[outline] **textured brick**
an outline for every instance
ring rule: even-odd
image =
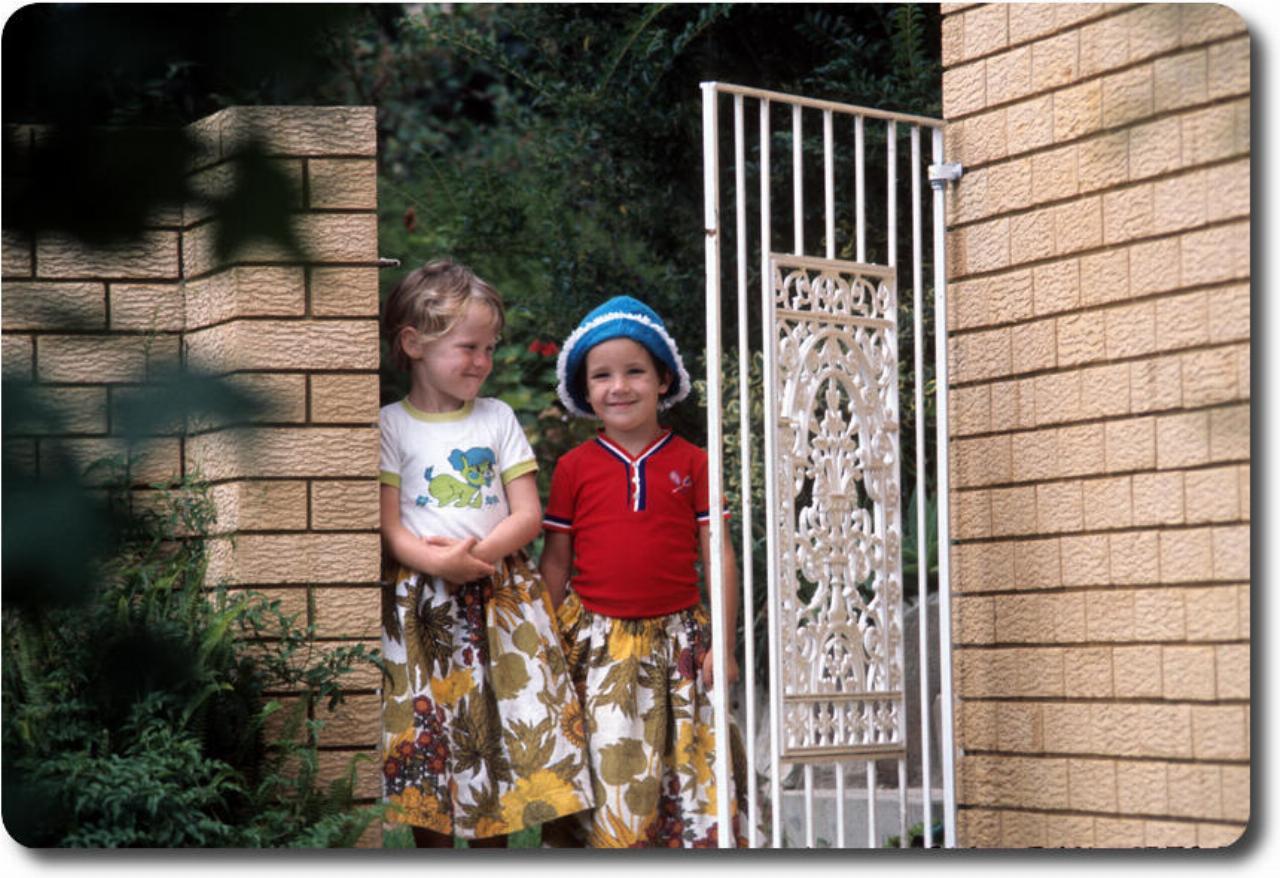
[[[1205,581],[1212,579],[1212,548],[1211,533],[1207,528],[1163,531],[1160,535],[1160,546],[1162,577],[1168,582]]]
[[[1106,849],[1142,847],[1145,843],[1143,823],[1140,819],[1110,818],[1099,816],[1094,819],[1095,838],[1097,847]],[[1123,791],[1123,782],[1119,786]]]
[[[1106,423],[1104,429],[1106,466],[1108,472],[1147,469],[1154,465],[1156,444],[1155,435],[1155,419],[1149,417]]]
[[[1216,683],[1217,697],[1221,699],[1248,699],[1250,695],[1250,645],[1246,644],[1226,644],[1215,646]],[[1242,626],[1243,630],[1247,630],[1247,626]]]
[[[1224,819],[1247,821],[1250,817],[1250,800],[1251,774],[1249,766],[1224,765],[1221,769],[1222,803],[1222,815]]]
[[[1056,339],[1057,361],[1059,365],[1074,365],[1101,359],[1105,354],[1104,335],[1094,314],[1073,314],[1059,318],[1056,323]]]
[[[954,548],[955,564],[953,568],[953,584],[957,591],[965,591],[1007,589],[1016,587],[1012,563],[1013,549],[1009,542],[992,543],[963,544]]]
[[[1084,497],[1084,529],[1089,530],[1100,530],[1127,527],[1133,523],[1130,477],[1095,479],[1085,481],[1083,485]]]
[[[1026,159],[1017,159],[990,166],[987,170],[987,185],[983,203],[978,206],[984,215],[1004,213],[1025,208],[1031,205],[1035,198],[1035,190],[1033,185],[1031,161]]]
[[[1061,566],[1058,540],[1055,538],[1020,541],[1013,544],[1013,572],[1018,588],[1049,588],[1064,584]],[[1068,558],[1069,563],[1074,563],[1074,558]]]
[[[1045,809],[1054,807],[1053,803],[1066,801],[1068,792],[1066,760],[1019,757],[975,757],[970,760],[966,774],[966,799],[1000,806]]]
[[[1008,45],[1008,12],[1005,6],[988,4],[977,6],[964,12],[962,16],[965,55],[966,59],[982,56],[1000,50]]]
[[[1129,365],[1132,400],[1132,410],[1136,413],[1151,411],[1165,411],[1182,406],[1182,361],[1177,355],[1133,362]]]
[[[1082,483],[1075,481],[1036,485],[1035,492],[1036,522],[1040,533],[1074,532],[1084,528]]]
[[[1113,650],[1113,660],[1115,664],[1115,698],[1160,698],[1163,692],[1161,646],[1116,646]]]
[[[1207,76],[1207,95],[1209,99],[1214,100],[1248,93],[1251,85],[1250,74],[1250,40],[1246,37],[1228,42],[1208,47]]]
[[[1250,527],[1246,524],[1212,528],[1213,578],[1222,581],[1244,581],[1249,579],[1251,574],[1250,557]]]
[[[1025,481],[1050,479],[1060,476],[1058,455],[1057,432],[1053,430],[1040,430],[1013,434],[1012,439],[1012,476],[1014,481]]]
[[[975,539],[991,536],[991,509],[989,491],[963,491],[954,493],[952,506],[953,514],[952,528],[956,539]]]
[[[972,333],[954,337],[952,380],[958,382],[980,380],[1009,375],[1011,364],[1011,333],[1007,327],[984,332]]]
[[[1088,640],[1098,642],[1133,640],[1134,616],[1134,592],[1127,590],[1101,590],[1088,594],[1086,601]]]
[[[1092,134],[1102,126],[1103,93],[1101,80],[1092,80],[1054,92],[1053,97],[1053,140],[1060,142]]]
[[[1043,704],[1043,747],[1046,753],[1080,753],[1082,747],[1089,747],[1093,732],[1090,719],[1090,705],[1083,703],[1056,703],[1051,702]]]
[[[1182,524],[1186,519],[1184,512],[1184,496],[1183,471],[1140,473],[1134,475],[1132,479],[1133,505],[1133,525],[1138,526]]]
[[[1216,689],[1214,651],[1213,646],[1164,646],[1162,656],[1162,673],[1165,698],[1175,700],[1207,701],[1215,699]]]
[[[991,430],[1012,430],[1035,425],[1035,413],[1034,380],[1027,379],[1022,381],[1010,381],[996,382],[985,386],[990,388],[991,412]]]
[[[1139,589],[1134,594],[1134,622],[1133,639],[1151,641],[1180,641],[1186,639],[1186,615],[1184,590],[1172,588]]]
[[[1155,302],[1156,333],[1160,350],[1167,350],[1204,344],[1209,341],[1209,296],[1202,291],[1159,299]]]
[[[1217,39],[1226,36],[1246,31],[1246,24],[1242,17],[1229,6],[1215,3],[1200,3],[1183,5],[1180,23],[1180,41],[1182,45],[1189,45]]]
[[[1068,698],[1108,698],[1113,696],[1113,673],[1111,649],[1107,647],[1088,647],[1064,649],[1063,662],[1066,670],[1064,692]]]
[[[1125,362],[1088,368],[1081,370],[1080,377],[1082,391],[1080,413],[1083,418],[1101,418],[1129,414],[1131,410],[1130,392],[1131,388],[1130,365]],[[1103,443],[1099,438],[1099,449]]]
[[[985,279],[979,284],[987,303],[986,319],[994,323],[1002,323],[1024,319],[1031,316],[1033,312],[1034,289],[1032,271],[1020,270]]]
[[[116,383],[142,380],[151,370],[177,362],[177,337],[109,336],[41,336],[37,343],[38,379],[49,382]]]
[[[1139,61],[1177,48],[1180,44],[1181,30],[1180,11],[1177,4],[1138,6],[1122,15],[1129,27],[1130,61]]]
[[[74,468],[82,470],[99,461],[110,458],[125,459],[126,449],[121,441],[105,438],[59,438],[39,440],[41,474],[57,471],[57,461],[64,460]],[[131,480],[134,486],[168,482],[181,475],[180,448],[178,439],[157,439],[146,442],[128,454]],[[87,483],[94,486],[104,485],[108,479],[107,472],[93,472],[88,474]]]
[[[1005,109],[1001,108],[958,122],[948,122],[948,132],[954,130],[955,154],[958,160],[970,165],[977,165],[1002,158],[1009,154],[1009,137],[1012,131],[1008,121],[1015,107],[1010,109],[1008,118]]]
[[[314,609],[317,637],[378,637],[380,629],[380,589],[373,586],[351,588],[331,586],[313,588]]]
[[[1020,324],[1013,327],[1008,335],[1011,347],[1011,365],[1013,373],[1020,373],[1052,368],[1057,363],[1056,338],[1056,322],[1052,317],[1031,323]],[[1037,383],[1037,413],[1039,418],[1046,410],[1040,404],[1039,388]]]
[[[1156,112],[1164,112],[1181,109],[1204,102],[1208,94],[1208,51],[1201,49],[1181,54],[1157,59],[1153,62],[1154,92],[1154,107]]]
[[[379,307],[377,268],[312,268],[311,273],[311,307],[313,316],[377,316]]]
[[[1113,533],[1108,535],[1111,579],[1114,584],[1146,584],[1159,582],[1159,548],[1157,531],[1141,531],[1126,533]]]
[[[185,328],[185,297],[182,285],[149,285],[113,284],[110,288],[110,325],[113,330],[180,331]]]
[[[307,162],[307,171],[309,206],[315,208],[377,209],[376,161],[363,159],[313,159]]]
[[[1078,79],[1080,48],[1080,30],[1070,30],[1034,43],[1031,47],[1031,90],[1042,91],[1069,85]]]
[[[1184,594],[1187,610],[1187,639],[1196,641],[1213,640],[1232,640],[1248,634],[1240,631],[1235,586],[1215,586],[1206,588],[1187,589]]]
[[[1104,428],[1101,424],[1088,424],[1061,428],[1058,432],[1059,471],[1067,476],[1089,475],[1103,470],[1105,465]]]
[[[1163,763],[1120,761],[1116,766],[1117,811],[1122,814],[1159,814],[1168,812],[1168,792],[1167,765]]]
[[[997,219],[965,228],[961,232],[967,262],[966,267],[969,272],[985,272],[1009,266],[1011,241],[1010,221],[1006,219]]]
[[[1079,192],[1079,185],[1077,167],[1078,149],[1073,145],[1034,155],[1031,161],[1032,183],[1037,201],[1048,201],[1071,197]]]
[[[357,754],[361,751],[323,750],[317,753],[316,783],[319,787],[326,789],[335,781],[347,779],[354,769],[353,798],[373,799],[381,795],[381,773],[379,759],[356,759]]]
[[[345,746],[376,745],[380,742],[381,724],[380,695],[349,695],[331,712],[323,705],[317,706],[316,719],[324,722],[319,734],[319,745],[324,746]]]
[[[1079,262],[1080,304],[1087,307],[1121,300],[1128,297],[1130,285],[1129,250],[1121,249],[1110,249],[1081,256]],[[1174,249],[1175,255],[1177,251],[1175,243]]]
[[[951,401],[954,433],[960,436],[991,431],[991,385],[983,385],[956,388],[951,392]]]
[[[1196,847],[1204,849],[1213,849],[1229,847],[1241,839],[1247,827],[1212,823],[1208,824],[1196,824]]]
[[[974,649],[959,650],[955,655],[959,691],[970,697],[1032,697],[1061,696],[1064,692],[1063,649],[1055,647],[1038,648]]]
[[[339,107],[236,106],[220,112],[223,159],[241,150],[251,137],[259,137],[267,153],[295,156],[354,155],[370,157],[375,156],[377,145],[375,112],[372,106]]]
[[[991,518],[991,536],[1003,536],[1036,532],[1037,527],[1036,514],[1036,487],[1027,486],[1003,489],[990,490]]]
[[[1016,811],[1006,811],[1001,816],[1001,825],[1000,846],[1004,848],[1024,849],[1045,847],[1046,841],[1046,815],[1034,812]]]
[[[1080,142],[1077,147],[1077,165],[1076,178],[1079,191],[1085,193],[1107,188],[1126,182],[1131,176],[1130,166],[1133,156],[1128,131],[1121,131],[1096,135]]]
[[[1092,848],[1096,846],[1096,836],[1094,830],[1094,818],[1090,816],[1066,815],[1046,815],[1045,838],[1045,846],[1052,849],[1065,848]]]
[[[5,229],[0,237],[0,270],[5,278],[31,277],[33,271],[32,247],[30,239],[20,233]]]
[[[1187,522],[1192,523],[1239,520],[1240,514],[1239,479],[1235,467],[1219,467],[1213,469],[1188,471],[1185,475]]]
[[[1104,310],[1102,315],[1105,331],[1105,355],[1112,358],[1123,358],[1144,355],[1156,350],[1156,307],[1150,300]],[[1102,356],[1100,351],[1094,354],[1092,358]]]
[[[1110,128],[1130,123],[1148,117],[1153,113],[1154,99],[1154,79],[1152,64],[1106,76],[1101,81],[1102,125]]]
[[[300,321],[254,320],[231,322],[187,335],[187,361],[195,367],[215,372],[239,369],[279,369],[296,368],[300,362],[319,363],[330,369],[376,369],[378,354],[378,327],[373,320],[332,320]]]
[[[1233,104],[1217,104],[1204,109],[1184,114],[1180,117],[1182,126],[1182,161],[1184,166],[1197,165],[1226,158],[1236,154],[1238,148],[1237,131],[1237,110]]]
[[[309,213],[296,215],[290,223],[302,253],[292,253],[274,242],[258,239],[248,242],[225,258],[219,258],[215,248],[215,229],[212,223],[197,227],[184,236],[183,264],[187,277],[197,276],[234,263],[251,262],[305,261],[331,263],[336,262],[371,262],[377,259],[376,232],[376,217],[372,214]]]
[[[145,231],[137,241],[114,245],[89,246],[67,235],[55,233],[42,234],[37,238],[36,253],[41,277],[50,279],[65,278],[175,279],[179,277],[178,254],[178,234],[170,231]]]
[[[983,141],[992,157],[1013,156],[1053,143],[1055,130],[1054,95],[1050,94],[1011,105],[1000,112],[1004,115],[1005,125],[997,132],[985,133]],[[978,137],[977,132],[968,132],[970,137]],[[979,124],[982,117],[974,117],[974,122]]]
[[[1136,243],[1127,249],[1132,293],[1136,296],[1175,289],[1180,285],[1181,273],[1181,243],[1178,238],[1171,237]]]
[[[1147,820],[1144,824],[1144,848],[1187,848],[1194,847],[1196,843],[1196,826],[1190,823],[1169,821]]]
[[[1007,751],[1039,751],[1044,748],[1042,730],[1041,709],[1039,705],[1032,704],[1003,702],[997,704],[998,743],[999,749]]]
[[[377,373],[352,375],[340,374],[329,375],[321,374],[312,375],[310,379],[311,409],[311,422],[316,423],[372,423],[377,421],[379,406],[379,390]]]
[[[216,533],[262,530],[304,530],[307,526],[307,484],[302,481],[271,481],[230,482],[217,485],[210,489],[216,512]]]
[[[377,534],[338,534],[334,535],[304,534],[271,535],[240,534],[233,545],[225,540],[211,541],[208,580],[213,583],[225,581],[229,584],[352,582],[376,582],[379,576],[380,542]]]
[[[1155,227],[1154,191],[1152,184],[1142,184],[1103,195],[1103,239],[1106,244],[1116,244],[1153,234]]]
[[[96,282],[72,283],[10,282],[3,284],[4,327],[6,331],[23,329],[42,330],[101,329],[105,327],[105,286]]]
[[[1066,536],[1061,538],[1061,570],[1060,583],[1065,586],[1088,586],[1105,585],[1111,582],[1109,567],[1109,548],[1106,535],[1094,535]]]
[[[1008,38],[1011,43],[1017,43],[1043,36],[1057,29],[1053,8],[1047,4],[1008,4]]]
[[[3,361],[3,376],[6,380],[21,381],[30,381],[34,379],[34,342],[31,336],[5,332],[0,343]]]
[[[311,527],[317,530],[347,530],[376,529],[379,524],[379,491],[377,482],[371,479],[358,481],[315,481],[311,483]]]
[[[1251,519],[1251,485],[1250,480],[1251,468],[1246,465],[1237,467],[1238,477],[1238,492],[1241,518],[1247,521]]]
[[[1066,203],[1052,209],[1054,229],[1055,252],[1059,255],[1072,253],[1099,246],[1103,240],[1103,218],[1101,198],[1095,196]]]
[[[948,69],[943,72],[943,114],[945,118],[950,119],[979,111],[986,107],[985,83],[985,61],[978,61],[973,63]]]
[[[941,34],[942,64],[946,67],[951,67],[965,59],[964,46],[964,21],[962,16],[951,15],[943,17],[941,24]]]
[[[1152,184],[1153,206],[1155,216],[1154,229],[1155,233],[1167,233],[1203,225],[1207,216],[1209,193],[1206,187],[1208,177],[1206,171],[1159,180]]]
[[[1068,807],[1076,810],[1112,812],[1116,810],[1116,763],[1109,760],[1088,760],[1074,759],[1068,761],[1069,789]]]
[[[193,428],[203,430],[235,423],[304,423],[306,413],[306,401],[305,378],[302,374],[246,373],[226,376],[222,380],[231,388],[244,394],[256,402],[260,409],[257,414],[250,416],[242,412],[229,413],[222,418],[202,417],[193,422]]]
[[[217,203],[229,197],[236,190],[241,170],[237,161],[226,161],[197,173],[190,178],[190,186],[196,197],[184,204],[182,220],[185,225],[193,225],[214,216]],[[297,160],[283,160],[267,160],[266,166],[283,178],[289,188],[287,193],[282,200],[283,206],[294,210],[303,208],[303,180],[302,163]]]
[[[1188,233],[1180,239],[1182,279],[1185,286],[1247,277],[1250,271],[1249,226],[1248,222],[1231,224]]]
[[[99,434],[107,432],[107,390],[101,387],[37,387],[37,397],[40,402],[50,407],[59,421],[53,432],[64,433]],[[5,425],[8,432],[23,433],[19,424]]]
[[[1035,268],[1032,273],[1035,312],[1038,316],[1059,311],[1069,310],[1078,306],[1080,299],[1080,268],[1078,259],[1068,259]]]
[[[1131,128],[1129,135],[1130,180],[1139,180],[1176,170],[1181,166],[1181,125],[1178,117],[1174,116]]]
[[[956,641],[963,644],[988,644],[995,641],[994,603],[991,597],[960,597],[954,602],[955,614],[954,626]]]
[[[1216,819],[1222,816],[1221,769],[1216,765],[1170,763],[1167,768],[1169,791],[1169,812],[1174,816]]]
[[[985,96],[987,105],[995,105],[1013,101],[1026,96],[1036,89],[1033,85],[1032,76],[1032,59],[1033,47],[1023,46],[988,58],[985,65]]]
[[[295,267],[265,267],[236,267],[186,284],[187,312],[187,329],[196,329],[238,317],[303,316],[305,309],[305,292],[303,269]]]
[[[1078,642],[1085,639],[1085,602],[1080,592],[1062,594],[1043,594],[1013,595],[1002,597],[994,603],[994,619],[993,636],[986,642],[1009,643],[1059,643]]]
[[[959,843],[964,847],[981,848],[998,848],[1003,846],[1001,835],[1001,812],[993,811],[982,811],[970,809],[961,809],[957,815],[957,835]],[[967,760],[962,760],[959,775],[963,781]]]
[[[1156,419],[1157,468],[1164,469],[1192,466],[1208,462],[1210,446],[1210,418],[1208,412],[1200,411],[1163,416]]]
[[[1250,409],[1248,404],[1221,409],[1214,409],[1209,414],[1209,459],[1215,462],[1230,460],[1244,460],[1250,457]]]
[[[1205,219],[1209,222],[1218,222],[1230,219],[1246,218],[1250,215],[1251,201],[1251,177],[1249,160],[1236,160],[1225,165],[1205,169],[1206,189],[1213,195],[1208,199]]]
[[[1128,27],[1122,17],[1111,17],[1085,26],[1080,30],[1079,51],[1079,77],[1091,77],[1125,65],[1128,60]]]
[[[325,477],[371,477],[376,475],[379,451],[378,431],[374,428],[255,428],[230,430],[194,437],[187,442],[187,458],[189,465],[198,467],[208,479],[250,478],[259,476],[293,478],[316,476]]]

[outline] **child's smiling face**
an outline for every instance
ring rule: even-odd
[[[405,349],[412,362],[413,390],[429,408],[425,411],[453,411],[478,395],[493,366],[497,321],[492,309],[484,303],[470,302],[462,318],[446,335],[429,340],[411,335],[405,343]]]
[[[587,400],[604,425],[606,434],[619,439],[628,438],[647,439],[658,430],[657,412],[660,398],[670,387],[670,379],[660,374],[649,351],[638,342],[625,338],[614,338],[596,345],[587,353],[584,372]]]

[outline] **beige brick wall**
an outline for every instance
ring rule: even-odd
[[[94,249],[54,234],[31,241],[7,230],[3,236],[3,366],[5,376],[36,382],[42,393],[69,412],[65,434],[16,440],[33,466],[47,461],[56,447],[85,462],[114,449],[113,412],[157,367],[180,360],[271,398],[271,407],[254,423],[177,425],[155,440],[137,475],[139,486],[185,474],[209,480],[218,516],[211,545],[210,580],[262,591],[315,626],[322,649],[355,642],[376,646],[379,633],[379,541],[377,530],[378,380],[376,198],[376,139],[373,107],[227,108],[191,126],[202,147],[190,173],[197,192],[225,193],[234,180],[235,156],[253,131],[265,136],[273,161],[299,184],[294,225],[311,261],[302,264],[267,246],[253,245],[219,263],[212,248],[214,224],[202,206],[164,212],[138,244]],[[335,777],[355,754],[373,754],[380,733],[376,674],[364,668],[352,682],[351,700],[323,732],[322,774]],[[359,794],[370,799],[379,791],[376,758],[360,762]]]
[[[1249,820],[1250,354],[1250,42],[1243,21],[1226,7],[1210,5],[943,4],[943,97],[949,160],[962,162],[966,173],[948,195],[950,295],[954,576],[960,842],[970,846],[1023,847],[1224,846],[1239,838]]]

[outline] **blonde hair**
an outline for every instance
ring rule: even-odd
[[[462,317],[469,302],[479,302],[489,306],[495,316],[496,332],[500,333],[505,325],[504,305],[497,290],[465,266],[448,259],[438,259],[430,262],[408,274],[397,284],[385,302],[381,329],[389,345],[394,366],[402,371],[410,368],[410,362],[398,339],[404,327],[412,327],[430,340],[447,334]]]

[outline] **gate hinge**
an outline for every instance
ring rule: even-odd
[[[385,257],[378,257],[378,268],[396,268],[400,267],[401,263],[400,259]]]
[[[963,168],[961,163],[956,163],[929,164],[928,169],[928,175],[931,186],[935,189],[943,188],[945,183],[958,181],[963,176]]]

